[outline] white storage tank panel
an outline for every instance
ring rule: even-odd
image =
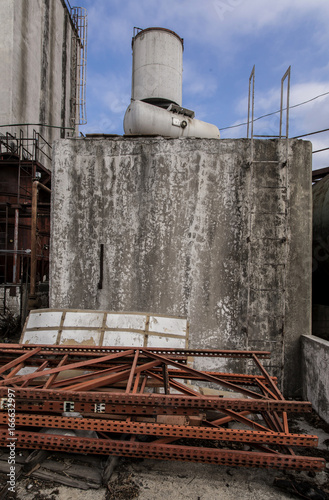
[[[182,104],[182,67],[183,41],[175,32],[162,28],[148,28],[139,32],[133,39],[133,63],[132,86],[132,99],[139,100],[143,100],[147,102],[161,105],[168,101],[168,105],[172,102],[181,106]]]

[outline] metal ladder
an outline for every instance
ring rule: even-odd
[[[255,67],[254,65],[249,80],[248,111],[247,139],[250,131],[250,155],[247,167],[247,189],[246,216],[248,220],[247,249],[248,260],[247,269],[246,340],[247,348],[264,348],[273,352],[275,361],[271,368],[275,370],[282,381],[282,368],[284,364],[284,347],[286,304],[286,290],[287,274],[286,265],[288,254],[288,227],[289,209],[288,170],[289,144],[288,140],[289,120],[290,66],[283,76],[281,82],[280,128],[278,136],[255,135],[253,130],[254,118],[254,99]],[[283,145],[276,150],[276,159],[258,159],[255,153],[255,138],[279,138]],[[268,310],[267,318],[263,317],[263,322],[270,318],[276,333],[275,338],[264,340],[265,332],[259,324],[264,311],[262,311],[262,296],[274,294],[273,306],[274,312]],[[286,118],[286,134],[282,136],[283,100],[283,90],[284,82],[288,78]],[[263,184],[259,180],[259,171],[272,169],[275,173],[276,182]],[[270,220],[271,224],[265,226],[255,236],[254,231],[257,227],[256,217],[262,217],[266,220]],[[259,211],[259,200],[266,196],[268,200],[268,210]],[[281,220],[281,225],[274,226],[274,219]],[[267,307],[271,302],[270,296],[267,298]],[[262,253],[263,259],[258,255]]]

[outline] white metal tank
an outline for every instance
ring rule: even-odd
[[[220,139],[220,134],[218,128],[214,125],[198,120],[175,110],[165,109],[140,101],[132,101],[126,112],[124,120],[124,129],[126,135],[157,135],[175,138],[186,137],[205,138]]]
[[[126,135],[157,135],[174,138],[189,137],[220,139],[219,129],[214,125],[195,119],[194,112],[182,107],[182,70],[183,40],[174,32],[164,28],[153,27],[139,31],[132,39],[133,57],[132,80],[132,98],[124,118],[124,131]]]
[[[166,107],[171,103],[182,106],[182,72],[183,40],[174,32],[164,28],[152,27],[139,31],[132,41],[133,57],[132,82],[132,99],[143,101],[157,106]]]

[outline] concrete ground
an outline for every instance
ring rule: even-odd
[[[60,485],[44,483],[31,478],[24,478],[18,481],[16,499],[23,500],[85,500],[147,500],[163,499],[176,500],[254,500],[271,499],[275,500],[297,498],[297,496],[279,488],[273,484],[276,479],[293,479],[297,481],[306,481],[313,487],[321,488],[320,497],[308,493],[302,498],[311,498],[320,500],[329,498],[329,465],[325,471],[314,474],[298,472],[227,467],[194,463],[150,460],[122,459],[113,474],[108,489],[104,487],[97,490],[81,490]],[[329,459],[328,447],[329,441],[329,434],[318,425],[314,428],[314,423],[305,420],[300,417],[293,420],[293,432],[305,432],[318,435],[319,439],[319,448],[315,452]]]
[[[169,499],[174,500],[213,500],[217,499],[226,500],[278,500],[296,498],[289,493],[282,491],[273,485],[274,478],[287,478],[286,474],[281,471],[230,468],[190,463],[145,460],[122,465],[120,474],[116,473],[110,482],[117,484],[112,491],[112,495],[105,489],[83,491],[77,489],[61,486],[49,488],[37,486],[30,490],[26,489],[32,480],[21,480],[17,493],[17,498],[23,500],[80,500],[83,495],[83,500],[103,500],[107,499],[120,500],[129,500],[135,498],[139,500]],[[299,480],[314,481],[321,487],[328,482],[328,471],[317,474],[316,478],[312,479],[305,473],[290,474]],[[136,488],[137,496],[133,496]],[[120,486],[116,483],[119,478]]]

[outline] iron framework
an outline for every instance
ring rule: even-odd
[[[287,413],[312,411],[310,402],[285,400],[278,388],[276,378],[269,375],[259,360],[269,358],[270,352],[250,351],[223,351],[181,350],[156,348],[24,345],[17,344],[0,344],[0,446],[7,446],[10,439],[15,439],[17,448],[56,450],[85,453],[171,460],[192,461],[222,465],[304,470],[322,470],[325,466],[324,459],[302,455],[300,447],[317,447],[317,436],[290,433]],[[257,375],[202,371],[192,368],[192,362],[195,357],[209,358],[225,357],[249,360],[260,371]],[[75,436],[55,435],[60,430],[96,431],[98,438]],[[14,437],[6,427],[8,413],[14,405],[16,415]],[[204,392],[207,384],[209,395]]]

